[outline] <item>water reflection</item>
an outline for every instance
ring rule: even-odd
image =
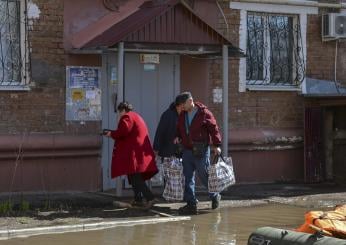
[[[47,235],[34,237],[23,239],[14,239],[6,241],[0,241],[0,244],[15,245],[23,244],[30,245],[50,245],[61,244],[86,245],[91,244],[95,245],[134,244],[165,244],[180,245],[189,244],[193,245],[206,244],[216,244],[239,245],[246,244],[250,233],[258,227],[265,226],[270,226],[280,228],[294,228],[300,225],[303,221],[303,216],[306,210],[305,208],[296,207],[281,205],[267,205],[263,206],[240,208],[228,208],[222,209],[216,212],[202,211],[202,214],[198,215],[192,217],[191,221],[177,222],[121,227],[106,230],[80,233],[71,233],[55,235]]]

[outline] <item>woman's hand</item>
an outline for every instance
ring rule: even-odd
[[[111,133],[112,131],[108,129],[103,129],[102,134],[103,136],[107,137],[111,137]]]

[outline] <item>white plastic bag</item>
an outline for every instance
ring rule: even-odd
[[[229,157],[224,158],[220,155],[221,156],[217,156],[217,163],[209,166],[208,171],[209,176],[208,179],[208,191],[211,192],[220,192],[227,188],[228,187],[235,184],[235,177],[233,167],[232,159],[233,158]]]
[[[164,170],[163,163],[161,161],[161,157],[157,157],[156,159],[157,167],[159,172],[153,177],[150,180],[150,182],[151,186],[155,187],[156,186],[163,186],[164,182]]]

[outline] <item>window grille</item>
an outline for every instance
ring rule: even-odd
[[[294,15],[282,15],[248,12],[247,19],[247,50],[246,69],[247,85],[258,85],[299,86],[304,79],[305,75],[305,68],[299,17]]]
[[[26,23],[25,25],[26,19],[22,10],[27,7],[23,0],[0,0],[0,88],[9,86],[10,87],[22,86],[26,85],[26,47]]]

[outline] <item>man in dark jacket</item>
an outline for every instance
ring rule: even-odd
[[[176,136],[176,131],[177,127],[178,117],[181,112],[183,108],[182,104],[176,101],[169,106],[169,107],[161,116],[155,135],[153,147],[156,154],[162,158],[166,158],[171,157],[178,153],[178,145],[173,143]]]
[[[182,214],[197,214],[197,200],[195,196],[195,187],[194,172],[196,171],[202,183],[205,187],[208,187],[208,174],[207,170],[210,164],[210,146],[216,156],[221,153],[221,136],[215,119],[212,113],[208,110],[206,106],[198,102],[194,102],[190,92],[184,92],[178,96],[177,100],[184,105],[184,112],[179,115],[177,127],[177,137],[174,143],[181,142],[183,146],[183,153],[182,157],[183,167],[183,171],[185,178],[185,184],[184,199],[188,204],[178,210]],[[209,196],[212,201],[212,209],[218,208],[221,197],[219,193],[209,193]]]

